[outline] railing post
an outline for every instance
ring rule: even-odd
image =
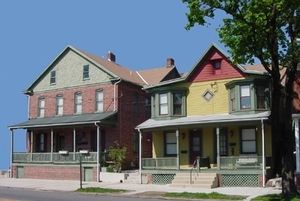
[[[197,156],[197,176],[199,174],[200,168],[200,156]]]

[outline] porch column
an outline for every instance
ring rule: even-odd
[[[33,146],[34,142],[33,133],[33,129],[31,129],[30,132],[30,160],[33,161]]]
[[[262,173],[263,177],[262,180],[263,178],[263,187],[265,187],[265,139],[264,126],[263,119],[261,119],[261,127],[262,131],[261,129],[262,137],[262,164],[263,168],[261,169],[263,169]]]
[[[12,168],[13,160],[14,145],[14,133],[13,129],[10,129],[11,133],[11,143],[10,158],[10,177],[13,178],[13,166]]]
[[[52,163],[53,159],[53,128],[51,128],[51,151],[50,160]]]
[[[296,158],[296,172],[300,172],[300,162],[299,153],[300,155],[299,148],[299,119],[295,118],[297,119],[294,119],[295,127],[295,142]]]
[[[179,130],[180,129],[176,128],[176,138],[177,142],[176,140],[177,146],[177,170],[181,169],[180,168],[180,159],[179,156],[180,158],[179,149],[180,149],[179,144]]]
[[[142,131],[141,133],[140,129],[138,129],[139,135],[139,175],[140,179],[139,183],[142,184]]]
[[[73,127],[73,160],[76,160],[76,129],[77,128]]]
[[[102,181],[100,179],[100,167],[101,169],[100,164],[100,128],[97,124],[96,122],[95,124],[97,128],[97,182],[98,182]]]
[[[220,170],[220,137],[219,139],[220,129],[218,125],[216,129],[217,144],[217,169]]]

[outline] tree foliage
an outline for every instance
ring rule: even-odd
[[[122,149],[117,141],[115,141],[116,147],[110,146],[107,151],[108,153],[108,155],[113,162],[113,169],[117,172],[121,172],[122,165],[124,162],[126,158],[126,147],[122,147]]]
[[[300,61],[299,47],[297,40],[300,36],[300,0],[183,0],[187,5],[189,9],[187,14],[188,23],[185,29],[190,29],[197,24],[202,26],[209,24],[209,20],[214,18],[218,10],[223,12],[227,15],[223,20],[223,22],[217,30],[219,34],[221,42],[227,46],[232,57],[233,62],[241,64],[249,63],[253,64],[257,58],[272,78],[272,105],[270,118],[274,143],[273,149],[281,147],[280,151],[282,162],[282,194],[293,194],[297,193],[294,181],[294,160],[293,155],[294,147],[292,146],[294,138],[293,131],[292,115],[293,87],[297,66]],[[286,76],[285,83],[282,84],[283,79],[282,74],[284,70]]]

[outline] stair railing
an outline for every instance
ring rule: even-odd
[[[190,184],[194,183],[193,182],[192,177],[192,173],[195,168],[196,168],[197,172],[197,176],[198,176],[200,168],[200,157],[199,156],[194,160],[193,165],[190,171]]]

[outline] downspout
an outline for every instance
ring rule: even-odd
[[[263,181],[263,187],[265,187],[265,139],[264,126],[263,119],[261,119],[261,125],[262,129],[261,127],[262,131],[261,130],[262,134],[262,163],[263,169],[262,167],[263,171],[262,173],[263,175],[263,179],[262,177]]]
[[[138,129],[139,137],[139,170],[140,184],[142,184],[142,134],[140,130],[141,129]]]
[[[116,111],[116,85],[121,82],[121,81],[120,77],[118,81],[114,83],[114,101],[113,99],[114,103],[114,110],[112,111]]]
[[[300,158],[299,153],[300,155],[299,146],[299,120],[297,117],[295,120],[294,118],[295,136],[295,142],[296,158],[296,172],[299,173],[300,171]]]
[[[13,129],[10,129],[11,133],[11,143],[10,158],[10,178],[13,178],[14,174],[13,176],[13,166],[12,168],[13,163],[13,159],[14,145],[14,133]]]
[[[100,155],[99,151],[100,153],[99,147],[100,143],[100,139],[99,139],[100,137],[99,132],[100,128],[97,123],[98,122],[94,122],[94,123],[97,128],[97,182],[100,182],[100,173],[99,175],[100,169],[100,165],[99,161],[100,159]]]
[[[216,129],[217,144],[217,169],[220,170],[220,128],[218,125]]]

